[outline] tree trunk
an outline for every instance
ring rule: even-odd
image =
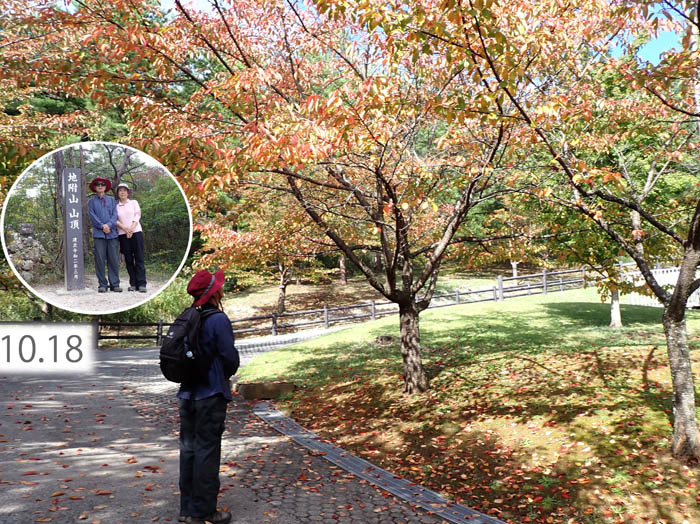
[[[428,389],[428,382],[422,367],[419,325],[419,315],[415,304],[412,302],[407,305],[399,304],[401,349],[404,368],[404,375],[405,381],[404,392],[411,395],[421,393]]]
[[[276,310],[277,314],[281,314],[285,312],[286,289],[287,285],[286,283],[280,283],[277,304],[277,308]]]
[[[672,455],[681,461],[697,463],[700,459],[700,438],[695,410],[695,391],[687,338],[687,327],[685,321],[685,312],[691,284],[695,279],[700,241],[698,218],[700,211],[699,203],[691,223],[686,253],[680,268],[680,274],[672,297],[664,312],[663,321],[673,385],[673,422]],[[696,108],[700,108],[700,92],[699,83],[696,78],[694,89]],[[700,33],[695,33],[695,38],[690,39],[696,50],[700,45]],[[698,6],[698,16],[700,19],[700,6]],[[695,30],[691,24],[691,31]],[[700,122],[697,127],[700,131]]]
[[[673,423],[672,456],[684,462],[694,462],[700,459],[700,439],[695,412],[695,391],[688,346],[687,331],[684,315],[674,315],[670,308],[664,312],[663,322],[667,343],[668,354],[673,384]]]
[[[63,224],[65,219],[65,209],[63,187],[63,172],[65,168],[65,163],[64,150],[53,152],[53,156],[55,168],[55,180],[56,196],[58,204],[59,216],[57,224]],[[56,230],[57,237],[56,244],[58,246],[57,261],[61,261],[60,264],[65,270],[65,265],[63,247],[63,227],[57,227]]]
[[[620,307],[620,293],[618,289],[612,290],[611,303],[610,318],[611,318],[609,327],[612,329],[619,329],[622,327],[622,323]]]
[[[280,272],[280,280],[278,297],[277,304],[277,314],[282,314],[285,312],[286,308],[285,302],[286,298],[286,289],[291,280],[291,269],[279,263],[278,267]]]
[[[340,279],[342,284],[346,285],[349,282],[347,282],[346,259],[345,255],[341,254],[339,258]]]
[[[374,256],[374,269],[377,271],[382,271],[383,269],[383,265],[381,256],[379,253],[375,253]]]

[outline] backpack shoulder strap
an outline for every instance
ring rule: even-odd
[[[218,309],[207,309],[205,310],[198,310],[200,313],[200,321],[203,321],[204,319],[214,315],[215,314],[219,313],[223,313],[224,312]]]

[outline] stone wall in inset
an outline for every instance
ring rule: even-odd
[[[31,224],[21,224],[17,232],[9,231],[7,238],[7,248],[12,262],[15,268],[25,281],[29,283],[37,279],[45,272],[50,260],[50,257],[42,245],[33,237],[34,233],[34,226]]]

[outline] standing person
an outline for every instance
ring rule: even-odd
[[[89,188],[97,195],[90,198],[88,205],[88,212],[92,225],[92,232],[94,243],[95,271],[98,281],[98,293],[106,292],[108,288],[115,292],[121,292],[119,276],[119,260],[117,230],[117,215],[116,202],[114,198],[105,194],[111,187],[111,183],[108,179],[97,177],[90,182]],[[105,274],[105,262],[107,263],[109,284]]]
[[[146,275],[144,259],[144,245],[142,228],[140,223],[141,213],[140,207],[137,201],[131,199],[132,191],[126,183],[120,183],[117,187],[117,213],[118,217],[117,224],[119,244],[121,252],[124,256],[130,284],[127,291],[138,291],[143,293],[147,291]]]
[[[177,395],[180,419],[180,514],[179,521],[191,524],[226,524],[232,519],[228,511],[217,511],[216,504],[220,485],[219,476],[222,434],[224,430],[227,404],[232,399],[230,378],[239,368],[239,356],[234,344],[234,337],[230,320],[222,310],[223,285],[225,280],[223,270],[212,274],[202,269],[192,277],[187,287],[187,292],[194,297],[193,307],[202,307],[202,312],[212,309],[219,311],[202,319],[199,335],[199,348],[213,358],[208,374],[208,383],[182,384]]]

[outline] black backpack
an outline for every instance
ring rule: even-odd
[[[199,347],[199,332],[202,320],[221,311],[217,309],[209,309],[203,310],[193,307],[187,307],[172,323],[162,342],[160,352],[160,366],[162,373],[167,380],[178,383],[191,384],[209,384],[208,373],[213,359],[212,355],[207,354]]]

